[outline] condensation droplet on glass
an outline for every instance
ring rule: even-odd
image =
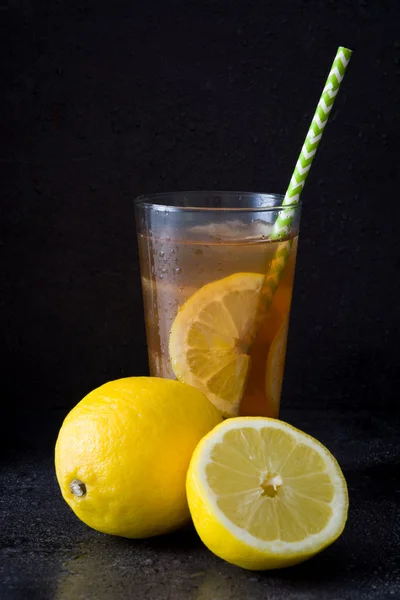
[[[161,257],[164,257],[165,255],[164,251],[161,250],[159,253],[160,258]]]
[[[180,274],[182,271],[183,270],[179,267],[176,267],[174,270],[176,274]]]
[[[159,276],[159,279],[163,279],[163,275],[161,273]]]

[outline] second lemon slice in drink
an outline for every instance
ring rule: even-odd
[[[288,333],[289,319],[286,317],[280,327],[269,349],[266,367],[265,387],[267,400],[269,406],[273,407],[274,411],[278,414],[282,387],[285,362],[287,337]]]
[[[175,374],[178,379],[203,391],[224,416],[237,416],[240,401],[243,393],[250,361],[247,353],[253,339],[263,283],[265,278],[263,274],[249,273],[237,273],[204,286],[194,293],[188,301],[181,306],[171,329],[169,349],[172,366]]]

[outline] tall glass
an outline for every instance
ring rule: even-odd
[[[286,236],[277,242],[270,239],[273,225],[282,209],[282,195],[233,192],[206,191],[155,194],[138,198],[135,205],[150,371],[152,376],[178,379],[201,389],[226,417],[238,414],[278,417],[284,367],[300,218],[300,205],[295,206],[292,224]],[[286,240],[290,253],[275,294],[265,294],[267,280],[279,243]]]

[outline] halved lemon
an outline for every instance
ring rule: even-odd
[[[243,393],[250,361],[247,352],[253,340],[262,287],[265,279],[265,275],[253,273],[238,273],[206,285],[199,289],[180,308],[171,329],[169,344],[171,363],[175,374],[178,379],[203,391],[224,416],[234,416],[238,414],[238,408]]]
[[[227,420],[216,427],[200,441],[192,457],[187,477],[187,493],[190,511],[199,536],[210,550],[230,563],[252,570],[282,568],[304,561],[332,543],[343,531],[347,517],[348,499],[346,482],[338,463],[329,451],[314,438],[281,421],[259,417],[240,417]]]

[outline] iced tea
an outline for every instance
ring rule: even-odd
[[[144,218],[137,209],[137,218],[143,220],[138,225],[138,237],[150,372],[152,376],[175,378],[178,372],[180,380],[185,380],[185,372],[178,369],[171,359],[171,331],[180,311],[185,318],[186,312],[196,330],[197,313],[206,301],[206,323],[201,331],[201,342],[194,342],[202,351],[190,349],[192,361],[202,379],[198,386],[206,393],[213,383],[212,376],[228,398],[229,391],[222,372],[216,375],[210,371],[210,363],[218,370],[220,356],[231,356],[236,349],[225,348],[225,320],[240,320],[242,332],[249,322],[249,333],[238,340],[237,351],[251,358],[246,363],[245,376],[238,372],[237,388],[241,390],[237,414],[278,417],[284,367],[289,316],[292,294],[298,234],[295,226],[284,238],[291,241],[289,258],[271,302],[264,306],[262,289],[257,292],[259,298],[257,308],[249,296],[241,293],[240,287],[228,296],[223,296],[224,282],[234,282],[236,274],[236,281],[261,281],[261,276],[267,276],[279,242],[268,240],[277,208],[265,212],[259,209],[256,215],[231,213],[222,209],[211,209],[200,216],[197,208],[185,213],[185,224],[177,221],[176,211],[160,208],[158,218]],[[209,365],[202,370],[201,356]],[[227,366],[226,374],[232,379],[232,373]],[[199,314],[199,322],[204,322],[205,317]],[[201,380],[188,378],[187,383]],[[222,302],[223,309],[215,301]],[[219,298],[212,298],[215,292]]]

